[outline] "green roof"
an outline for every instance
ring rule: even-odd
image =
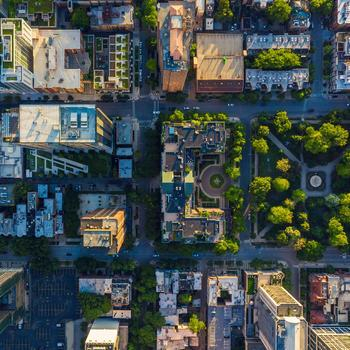
[[[174,181],[174,174],[171,170],[170,172],[168,171],[163,171],[162,174],[162,183],[173,183]]]

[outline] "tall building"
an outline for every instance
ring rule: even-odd
[[[80,231],[83,236],[83,243],[84,247],[96,247],[109,249],[109,254],[114,254],[120,251],[125,238],[125,211],[120,209],[113,209],[115,208],[106,209],[97,209],[87,214],[81,218]]]
[[[0,308],[0,333],[4,331],[9,325],[14,325],[22,315],[24,311],[24,296],[25,298],[23,275],[23,269],[14,269],[0,269],[0,301],[1,299]]]
[[[32,33],[31,27],[22,19],[0,19],[0,90],[7,90],[11,92],[18,92],[20,93],[33,92],[33,56]]]
[[[189,68],[190,60],[190,48],[193,37],[193,30],[195,10],[194,2],[184,1],[171,1],[164,3],[159,3],[158,18],[158,45],[159,65],[161,70],[162,80],[162,88],[164,91],[171,92],[183,91],[184,86]]]
[[[113,122],[98,108],[94,105],[83,104],[81,105],[77,104],[73,105],[65,104],[49,105],[41,104],[39,105],[20,105],[19,110],[19,143],[34,148],[41,148],[50,150],[60,148],[72,148],[84,150],[88,150],[93,149],[97,151],[104,151],[111,154],[113,150]]]
[[[350,349],[350,327],[332,326],[327,325],[323,326],[314,326],[309,328],[309,350],[345,350]]]
[[[95,320],[90,330],[85,342],[85,350],[119,350],[119,323],[116,319],[106,317],[102,317]]]
[[[258,329],[259,337],[267,350],[307,350],[307,323],[303,317],[303,306],[289,293],[281,285],[265,285],[259,287],[256,302],[258,322]]]

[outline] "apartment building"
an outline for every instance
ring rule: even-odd
[[[160,329],[157,330],[157,345],[156,350],[178,350],[197,349],[199,346],[199,339],[197,334],[192,332],[186,325],[181,325],[177,326],[164,326]]]
[[[9,92],[27,93],[34,92],[33,83],[33,68],[33,48],[32,39],[33,35],[31,27],[22,19],[8,19],[2,18],[0,21],[0,93],[2,89]]]
[[[80,226],[80,232],[83,237],[83,245],[88,248],[95,247],[108,249],[109,254],[115,254],[119,252],[125,239],[125,210],[111,208],[109,209],[97,209],[81,217]]]
[[[350,0],[335,0],[334,2],[333,19],[333,28],[336,30],[341,30],[350,28]]]
[[[280,349],[291,350],[307,350],[307,323],[303,316],[303,306],[289,293],[281,285],[265,285],[259,287],[257,297],[255,303],[257,310],[257,322],[259,338],[267,350],[276,350]]]
[[[331,80],[330,86],[331,92],[348,92],[350,89],[350,33],[346,32],[339,32],[334,34],[333,41],[333,46],[332,63],[330,80]]]
[[[158,16],[158,60],[161,72],[162,90],[168,92],[174,92],[183,91],[184,86],[189,68],[190,60],[190,47],[192,43],[195,11],[195,3],[190,1],[169,1],[164,3],[159,3]]]
[[[49,150],[58,149],[72,149],[104,151],[111,154],[113,150],[113,122],[98,108],[94,105],[82,104],[76,104],[72,105],[68,104],[59,105],[49,104],[40,104],[38,105],[20,105],[19,110],[19,143],[28,147],[45,149]]]
[[[290,89],[295,89],[300,90],[308,86],[309,80],[309,68],[301,68],[299,69],[295,69],[284,71],[273,71],[257,69],[246,69],[246,76],[245,83],[247,89],[255,90],[259,90],[269,92],[274,89],[278,89],[284,92]]]

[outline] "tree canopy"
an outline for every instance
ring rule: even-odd
[[[215,19],[222,22],[228,22],[232,20],[233,18],[233,12],[230,5],[230,1],[228,0],[219,0],[218,2],[218,6],[215,12]]]
[[[283,23],[287,22],[290,16],[292,9],[288,2],[285,0],[275,0],[268,6],[267,13],[268,17],[270,21],[274,22]]]
[[[329,16],[332,12],[332,11],[334,4],[333,0],[310,0],[310,4],[311,8],[312,11],[319,12],[325,16]]]
[[[348,245],[348,241],[347,236],[344,230],[344,228],[340,221],[336,218],[335,217],[331,218],[328,224],[328,231],[330,236],[329,239],[331,245],[335,247],[342,247]]]
[[[343,155],[341,161],[337,164],[336,169],[337,174],[341,177],[345,178],[349,178],[350,176],[350,150],[346,150]]]
[[[155,0],[144,0],[143,2],[142,0],[141,15],[141,19],[143,24],[148,27],[152,29],[156,28],[157,26],[157,8],[156,10],[157,1]]]
[[[280,177],[276,177],[278,178],[273,179],[272,184],[273,188],[278,192],[283,192],[288,190],[290,186],[290,184],[288,180],[284,178]]]
[[[294,202],[299,203],[305,202],[306,198],[306,193],[301,189],[297,189],[292,192],[292,198]]]
[[[88,17],[86,8],[80,6],[74,8],[71,18],[71,22],[74,27],[77,28],[85,30],[89,25],[89,17]]]
[[[250,184],[249,190],[251,194],[255,196],[258,200],[264,200],[267,194],[271,189],[271,178],[269,177],[255,177]]]
[[[288,116],[286,111],[281,111],[277,112],[273,119],[273,124],[278,134],[284,134],[292,128],[292,124]]]
[[[324,250],[324,248],[321,243],[318,242],[314,240],[308,240],[301,238],[303,239],[298,240],[296,244],[300,243],[300,249],[296,249],[297,251],[297,255],[301,260],[316,261],[322,258]]]
[[[111,301],[107,296],[88,293],[83,292],[79,294],[79,300],[82,310],[84,318],[89,322],[93,320],[110,311],[111,307]]]
[[[268,215],[268,219],[271,223],[276,224],[291,224],[293,219],[293,212],[288,208],[286,208],[282,206],[276,206],[271,208],[269,213]]]
[[[197,334],[198,333],[202,330],[206,329],[205,323],[203,321],[199,320],[197,315],[196,314],[192,314],[190,318],[188,326],[189,326],[189,328],[192,332]]]
[[[157,69],[157,64],[155,59],[151,58],[149,59],[148,59],[146,63],[146,68],[150,71],[148,72],[155,73]]]
[[[284,70],[301,67],[302,62],[301,61],[300,55],[297,54],[288,49],[271,49],[267,50],[262,50],[255,58],[253,64],[253,68],[267,70]]]
[[[269,150],[269,147],[267,142],[266,139],[262,138],[254,138],[252,141],[252,146],[257,153],[263,154],[267,154]]]
[[[283,159],[279,159],[276,163],[276,169],[284,173],[287,173],[290,169],[291,167],[290,162],[288,158],[281,158]]]

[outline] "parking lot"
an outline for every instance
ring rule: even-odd
[[[65,349],[65,320],[66,321],[79,318],[79,307],[77,297],[77,281],[74,268],[63,268],[50,275],[47,276],[32,272],[30,276],[29,283],[30,310],[25,319],[24,327],[21,329],[14,327],[9,327],[4,333],[0,335],[0,350],[44,350]],[[57,343],[62,343],[64,346],[58,347]]]

